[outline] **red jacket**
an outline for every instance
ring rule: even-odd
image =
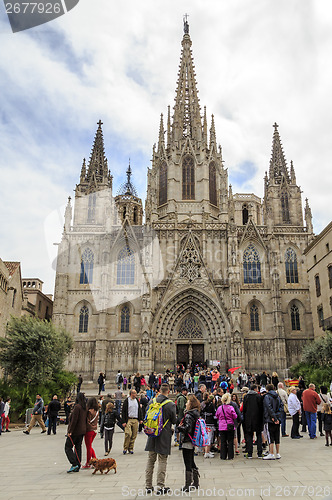
[[[303,406],[303,410],[308,412],[315,413],[317,412],[317,407],[321,402],[320,398],[316,391],[310,388],[308,388],[303,392],[302,397]]]

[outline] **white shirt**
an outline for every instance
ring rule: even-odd
[[[288,410],[290,415],[292,416],[298,412],[299,411],[301,411],[301,406],[300,402],[295,393],[290,393],[289,397],[288,398]]]
[[[138,418],[138,403],[136,399],[137,398],[133,399],[129,397],[128,398],[128,418]]]

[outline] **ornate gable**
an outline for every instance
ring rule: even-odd
[[[266,246],[254,222],[250,216],[249,220],[246,226],[242,237],[240,243],[240,247],[247,240],[249,240],[258,241],[266,251]]]

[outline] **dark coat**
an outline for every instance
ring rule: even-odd
[[[194,410],[190,410],[185,413],[184,418],[182,424],[177,426],[177,430],[181,433],[182,437],[182,441],[183,443],[188,442],[192,442],[192,439],[194,435],[197,420],[200,416],[200,415],[197,409],[192,409]]]
[[[115,408],[113,411],[105,414],[104,425],[104,427],[111,428],[112,428],[115,426],[117,419],[118,421],[118,416]]]
[[[82,408],[81,404],[75,404],[75,405],[69,419],[69,424],[67,429],[67,433],[75,436],[84,435],[86,434],[87,420],[87,410]]]
[[[61,404],[57,399],[53,399],[49,404],[47,414],[52,417],[57,417],[59,412],[61,408]]]
[[[123,423],[127,423],[128,421],[128,396],[124,401],[122,406],[121,417],[121,422]],[[139,421],[143,421],[144,415],[143,416],[143,411],[139,401],[137,397],[136,399],[138,403],[138,419]]]
[[[260,376],[260,385],[265,387],[267,384],[267,375],[263,373]]]
[[[203,402],[201,406],[201,416],[205,421],[208,427],[210,425],[216,426],[215,412],[216,413],[215,405],[213,401],[210,402],[206,404]]]
[[[159,436],[148,436],[145,451],[153,451],[159,454],[166,455],[171,455],[172,424],[176,424],[176,405],[171,401],[162,406],[163,420],[164,425],[167,420],[168,420],[165,426],[161,432]],[[161,394],[157,398],[157,402],[161,403],[169,398]]]
[[[246,395],[243,400],[243,421],[244,431],[249,433],[254,432],[261,432],[263,429],[263,399],[259,394],[254,391],[249,391]]]
[[[322,420],[324,424],[324,431],[331,431],[332,429],[332,414],[322,413]]]

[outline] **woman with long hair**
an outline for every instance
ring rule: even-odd
[[[205,420],[206,426],[208,430],[208,444],[205,448],[204,458],[213,458],[214,454],[211,451],[211,447],[214,441],[215,427],[215,415],[216,411],[215,404],[215,400],[214,396],[206,392],[203,397],[203,401],[201,404],[201,417]]]
[[[190,491],[190,486],[199,487],[199,472],[194,460],[194,446],[192,443],[192,439],[194,435],[197,420],[200,415],[200,403],[194,395],[189,395],[186,405],[184,417],[176,429],[181,433],[182,451],[183,459],[185,467],[185,485],[182,489],[183,493]]]
[[[279,379],[278,376],[277,372],[273,372],[272,375],[272,383],[274,386],[275,390],[279,389],[278,388]]]
[[[84,393],[80,392],[77,396],[75,405],[69,417],[69,422],[67,430],[67,438],[65,444],[65,452],[68,459],[71,464],[71,468],[67,472],[69,473],[74,472],[78,472],[81,466],[82,448],[82,444],[83,438],[86,432],[86,422],[87,418],[86,399]]]
[[[230,403],[231,401],[231,397],[229,393],[222,395],[221,404],[218,408],[216,413],[216,417],[219,423],[220,441],[220,458],[225,461],[226,459],[231,460],[234,458],[234,438],[235,424],[237,419],[237,415],[233,407]]]
[[[87,407],[87,417],[86,432],[84,437],[87,451],[87,457],[85,466],[82,468],[90,468],[89,462],[91,458],[96,458],[95,452],[92,446],[93,441],[95,438],[97,433],[97,429],[99,409],[98,400],[94,397],[88,398]]]
[[[237,417],[236,428],[236,432],[234,433],[234,437],[235,455],[240,455],[239,446],[241,442],[241,432],[242,414],[240,411],[240,404],[239,399],[236,393],[232,393],[231,396],[231,404],[235,410],[238,418]]]

